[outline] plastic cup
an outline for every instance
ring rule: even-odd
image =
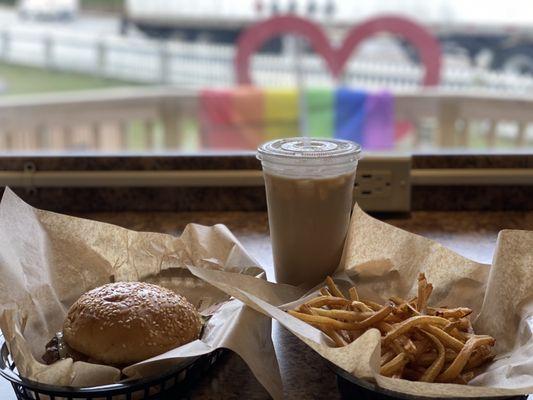
[[[318,283],[337,268],[341,258],[352,206],[355,175],[361,149],[358,144],[346,140],[303,138],[277,139],[264,144],[258,148],[257,157],[262,163],[263,173],[265,181],[270,232],[273,253],[275,276],[277,282],[295,285],[313,285]]]

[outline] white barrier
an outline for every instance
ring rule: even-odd
[[[25,96],[0,97],[0,151],[22,151],[95,150],[105,152],[178,150],[195,151],[206,149],[207,143],[203,143],[198,123],[200,114],[197,91],[165,87],[161,88],[145,88],[111,89]],[[419,150],[441,148],[457,148],[486,149],[504,147],[509,149],[530,148],[533,144],[530,126],[533,121],[533,96],[492,95],[479,92],[428,90],[419,90],[395,92],[395,111],[397,121],[407,121],[413,126],[406,142],[397,143],[397,150]]]
[[[233,59],[235,50],[234,46],[224,46],[205,43],[165,42],[136,38],[116,36],[99,37],[87,34],[75,34],[70,31],[46,32],[16,27],[0,31],[0,60],[4,62],[60,70],[85,73],[103,77],[143,83],[167,83],[188,88],[234,86]],[[387,87],[393,90],[411,90],[419,86],[422,74],[420,67],[406,63],[382,63],[354,60],[348,64],[342,83],[347,85],[371,88]],[[475,68],[449,68],[445,66],[442,75],[442,87],[449,90],[478,89],[500,92],[526,93],[533,90],[533,77],[499,73]],[[252,60],[253,78],[256,83],[263,86],[295,86],[294,64],[285,54],[258,54]],[[309,86],[319,86],[336,84],[325,67],[325,63],[317,56],[309,54],[301,58],[302,68],[305,73],[305,83]]]

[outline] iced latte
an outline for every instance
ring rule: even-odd
[[[329,139],[295,139],[283,139],[267,143],[259,148],[258,157],[262,160],[266,189],[269,222],[276,278],[278,282],[296,285],[305,284],[309,285],[316,284],[337,268],[340,260],[347,231],[352,202],[355,174],[360,147],[353,142]]]

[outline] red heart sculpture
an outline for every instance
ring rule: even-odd
[[[300,35],[308,39],[315,51],[323,57],[334,77],[340,77],[350,56],[363,40],[380,32],[387,32],[402,37],[411,43],[418,51],[421,60],[426,69],[423,81],[424,86],[433,86],[438,84],[440,79],[441,57],[440,44],[432,34],[422,26],[408,19],[398,16],[381,16],[370,19],[350,29],[339,48],[332,47],[324,31],[316,24],[310,20],[291,15],[286,16],[277,16],[251,26],[239,38],[237,51],[234,64],[238,84],[251,84],[251,78],[249,68],[251,56],[269,39],[288,33]]]

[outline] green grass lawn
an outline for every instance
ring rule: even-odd
[[[0,63],[0,86],[5,89],[0,91],[0,95],[29,94],[51,92],[105,88],[136,85],[134,83],[118,80],[101,78],[83,74],[66,72],[50,71],[44,69]]]

